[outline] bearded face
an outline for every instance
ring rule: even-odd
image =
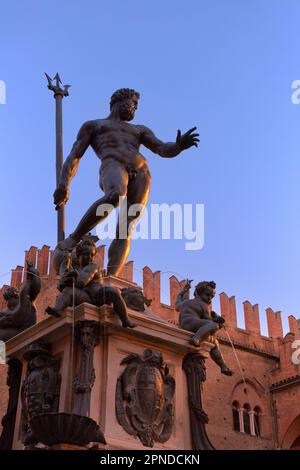
[[[122,101],[118,103],[118,109],[119,115],[121,120],[126,121],[130,121],[134,119],[135,113],[136,110],[138,105],[138,101],[137,98],[131,98]]]

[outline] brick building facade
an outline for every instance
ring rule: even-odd
[[[221,375],[216,365],[208,358],[206,362],[207,376],[203,391],[203,406],[209,417],[207,428],[208,436],[216,449],[300,449],[300,366],[292,364],[293,342],[300,338],[299,324],[294,316],[289,316],[289,332],[284,337],[281,320],[281,313],[268,308],[266,314],[269,337],[263,336],[260,330],[260,322],[258,305],[252,305],[248,300],[243,303],[245,323],[245,329],[238,328],[235,298],[221,292],[220,297],[220,308],[214,303],[214,310],[226,318],[226,329],[219,330],[218,337],[225,360],[234,373],[232,377]],[[52,252],[49,247],[44,245],[40,250],[33,246],[25,254],[25,259],[29,259],[37,266],[42,278],[42,289],[37,301],[38,320],[44,319],[45,306],[53,304],[57,291],[56,287],[57,279],[51,267]],[[164,319],[176,324],[178,314],[174,309],[175,300],[181,284],[175,276],[170,276],[170,306],[161,302],[161,276],[159,271],[154,272],[146,266],[143,270],[143,287],[145,296],[152,299],[151,310]],[[6,366],[0,365],[1,370],[0,381],[0,417],[5,414],[7,402]],[[12,272],[10,285],[20,289],[25,275],[22,266],[18,266]],[[132,283],[134,269],[132,260],[123,268],[122,277]],[[104,246],[99,246],[97,256],[97,263],[103,270],[104,258]],[[3,295],[8,286],[4,285],[0,291],[0,311],[6,307]]]

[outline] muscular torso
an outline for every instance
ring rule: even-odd
[[[138,126],[130,124],[129,123],[112,119],[100,119],[98,120],[92,121],[93,129],[91,141],[91,146],[100,160],[105,161],[111,159],[118,162],[136,169],[146,164],[146,159],[139,153],[141,131]]]
[[[84,283],[84,288],[82,285],[81,288],[90,296],[91,300],[93,300],[95,295],[96,295],[102,283],[102,281],[98,266],[96,264],[92,263],[88,265],[87,265],[79,272],[78,279]]]
[[[207,319],[211,317],[208,304],[203,301],[199,298],[193,298],[195,299],[185,300],[183,301],[180,307],[180,322],[186,318],[189,317],[195,317],[195,316],[201,319]]]

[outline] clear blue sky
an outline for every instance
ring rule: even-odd
[[[107,116],[109,97],[117,87],[133,87],[141,92],[140,106],[135,121],[150,126],[163,141],[175,138],[177,128],[187,129],[197,124],[201,137],[201,145],[172,160],[162,159],[145,149],[153,179],[150,202],[205,203],[205,248],[199,252],[184,251],[184,241],[137,241],[133,244],[130,258],[135,260],[137,269],[147,265],[162,272],[164,292],[171,271],[196,280],[214,279],[220,292],[236,295],[240,314],[243,300],[259,303],[262,317],[267,306],[283,311],[285,319],[288,314],[300,315],[300,226],[299,215],[300,193],[300,107],[291,103],[291,82],[300,78],[299,31],[300,3],[296,0],[219,0],[161,1],[114,0],[46,2],[13,0],[1,3],[0,28],[0,78],[7,84],[7,104],[0,106],[0,149],[2,164],[0,179],[2,228],[0,274],[23,262],[23,253],[30,245],[55,244],[56,216],[52,202],[52,194],[55,186],[54,101],[46,87],[44,71],[52,75],[59,71],[64,81],[72,84],[70,97],[64,100],[64,152],[66,156],[80,126],[85,120]],[[89,204],[98,198],[98,161],[89,149],[71,186],[71,197],[67,207],[67,232],[71,231]]]

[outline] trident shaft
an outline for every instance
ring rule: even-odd
[[[45,74],[48,81],[48,89],[53,91],[56,104],[56,187],[58,187],[59,183],[60,176],[63,165],[63,142],[62,119],[62,101],[63,97],[69,96],[68,90],[71,85],[66,85],[62,88],[61,86],[62,82],[58,73],[57,73],[53,79],[46,73]],[[57,212],[57,241],[59,242],[65,239],[65,206],[63,203],[59,208]]]

